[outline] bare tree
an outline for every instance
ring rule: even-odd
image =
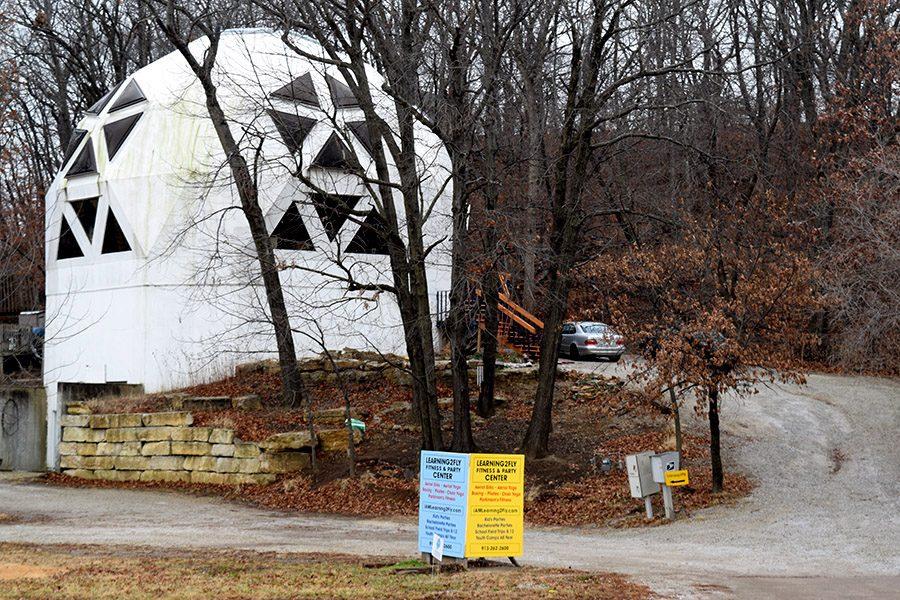
[[[530,458],[547,455],[552,422],[552,408],[559,348],[558,341],[562,324],[567,317],[574,266],[589,257],[583,255],[584,230],[594,219],[623,212],[619,207],[598,208],[585,202],[585,194],[594,187],[603,188],[603,178],[597,178],[599,169],[621,141],[652,134],[639,130],[608,133],[602,129],[647,106],[641,99],[648,83],[669,73],[691,69],[693,54],[661,67],[649,66],[644,60],[645,33],[678,14],[678,7],[660,16],[645,17],[633,2],[613,0],[567,6],[558,34],[569,39],[571,44],[561,53],[567,62],[561,74],[560,107],[561,123],[556,151],[550,158],[544,182],[549,194],[545,306],[538,386],[531,418],[523,442],[523,450]]]
[[[378,204],[391,263],[392,284],[377,287],[395,294],[402,318],[413,383],[413,404],[420,421],[423,449],[440,449],[444,447],[438,408],[434,364],[434,347],[426,262],[434,248],[425,246],[425,225],[437,198],[424,198],[418,163],[421,149],[417,143],[417,109],[411,100],[419,96],[416,68],[430,22],[410,3],[369,5],[334,3],[310,4],[304,2],[262,3],[285,28],[285,42],[301,56],[328,65],[339,73],[348,86],[365,117],[376,175],[367,181]],[[394,113],[389,124],[380,111],[370,85],[367,58],[371,59],[385,79],[387,91],[394,100]],[[311,54],[291,42],[290,33],[294,31],[305,33],[317,40],[325,51],[325,56]],[[396,179],[391,176],[391,170],[396,169]]]
[[[478,403],[479,413],[486,416],[493,412],[493,391],[497,344],[499,276],[497,266],[497,220],[494,213],[499,195],[499,125],[500,97],[504,74],[501,70],[512,34],[529,12],[528,3],[488,0],[454,1],[424,6],[434,18],[432,39],[429,43],[423,87],[426,91],[420,101],[422,109],[416,116],[438,135],[447,147],[450,158],[453,189],[452,274],[448,323],[454,396],[452,450],[471,451],[474,446],[471,431],[467,354],[470,338],[470,325],[477,317],[472,311],[475,288],[480,286],[481,300],[485,308],[485,328],[483,360],[484,375]],[[483,214],[472,235],[470,217],[472,199],[477,193],[481,195]],[[472,253],[472,247],[480,239],[482,246],[481,253]],[[482,266],[473,277],[473,261],[476,257]]]
[[[231,22],[236,5],[208,5],[193,13],[173,2],[159,2],[148,0],[146,5],[160,30],[184,58],[203,89],[208,114],[224,152],[254,243],[278,350],[284,404],[292,406],[301,401],[304,393],[299,371],[290,321],[285,302],[273,245],[258,198],[257,182],[236,139],[220,102],[214,72],[219,41],[222,32]],[[191,45],[192,38],[198,35],[206,36],[202,56],[195,55]]]

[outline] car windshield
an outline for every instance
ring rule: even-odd
[[[601,324],[591,324],[587,325],[582,325],[582,329],[585,333],[596,334],[602,334],[607,333],[609,329],[608,326]]]

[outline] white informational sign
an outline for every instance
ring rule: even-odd
[[[442,561],[444,548],[444,539],[435,532],[432,537],[431,550],[431,554],[438,562]]]
[[[419,552],[435,554],[435,536],[440,538],[441,555],[457,558],[473,557],[478,558],[519,556],[523,554],[524,507],[524,456],[504,454],[471,454],[429,451],[421,451],[420,468],[420,490],[418,545]]]

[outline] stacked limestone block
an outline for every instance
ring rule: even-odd
[[[235,438],[233,430],[207,427],[192,427],[193,417],[189,412],[171,412],[136,414],[70,414],[81,410],[74,406],[62,419],[62,441],[59,446],[60,466],[64,474],[81,478],[120,481],[157,481],[236,485],[241,484],[263,484],[272,482],[278,474],[302,470],[310,465],[310,449],[315,443],[301,432],[287,444],[245,443]]]

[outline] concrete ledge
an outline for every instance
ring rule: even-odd
[[[187,412],[165,412],[161,413],[150,413],[144,414],[142,418],[144,426],[151,427],[174,426],[190,426],[193,422],[193,418],[191,414]]]
[[[318,440],[312,437],[308,431],[295,431],[276,434],[257,444],[263,449],[269,452],[279,452],[287,450],[297,450],[314,447],[318,445]]]
[[[94,476],[96,479],[100,479],[112,481],[138,481],[142,472],[138,471],[106,470],[94,470]]]
[[[213,444],[229,444],[233,443],[234,437],[234,432],[229,429],[212,429],[210,433],[208,441]]]
[[[277,453],[266,453],[261,455],[259,459],[261,466],[261,471],[269,473],[284,473],[302,470],[310,467],[310,455],[303,452],[281,452]]]
[[[139,414],[96,414],[88,417],[88,426],[97,429],[105,428],[140,427],[142,423],[142,416]]]
[[[67,442],[99,442],[106,441],[106,431],[79,427],[63,427],[62,441]]]
[[[118,457],[102,456],[60,456],[60,468],[65,469],[75,469],[110,470],[115,468],[115,462]]]
[[[204,442],[171,442],[171,453],[175,455],[209,455],[212,447],[211,444]]]
[[[71,415],[67,414],[60,417],[60,425],[63,427],[87,427],[89,422],[90,416],[88,415]]]
[[[157,442],[147,442],[143,444],[140,450],[140,454],[143,456],[166,455],[172,455],[171,446],[171,442],[167,441],[159,441]]]
[[[214,456],[229,457],[233,457],[235,452],[235,444],[212,444],[210,451],[210,454]]]
[[[349,443],[349,436],[346,428],[338,429],[319,430],[317,433],[323,451],[347,450]],[[354,444],[359,444],[362,440],[362,433],[354,429],[353,434]]]
[[[190,473],[186,471],[170,471],[148,470],[140,472],[140,481],[185,482],[185,483],[190,482]]]
[[[96,454],[104,456],[137,456],[141,454],[141,442],[102,442],[97,445]]]

